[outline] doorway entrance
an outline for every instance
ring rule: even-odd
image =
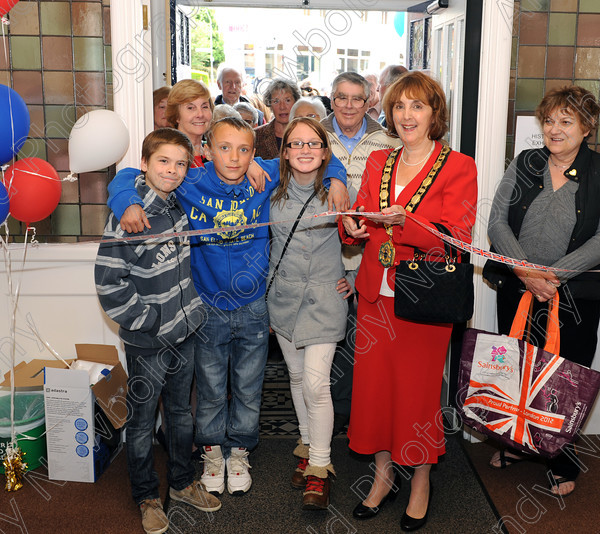
[[[335,0],[304,0],[299,8],[297,2],[282,0],[265,7],[263,2],[252,0],[243,3],[227,0],[214,0],[209,4],[201,0],[169,0],[171,31],[168,42],[159,34],[153,35],[153,53],[155,58],[165,57],[164,68],[157,69],[166,76],[161,80],[155,76],[155,86],[193,75],[189,60],[190,22],[200,10],[209,7],[219,26],[225,45],[226,62],[244,67],[249,91],[259,92],[272,77],[281,76],[301,81],[307,79],[323,94],[328,94],[331,81],[339,73],[347,70],[378,75],[386,64],[400,64],[428,72],[441,81],[448,98],[450,112],[450,129],[447,140],[454,150],[461,150],[461,125],[474,130],[466,137],[474,139],[475,120],[462,121],[463,79],[465,60],[466,0],[453,0],[447,9],[435,9],[441,2],[421,2],[414,0],[381,0],[376,3],[342,2]],[[213,72],[208,72],[210,79],[216,89]],[[466,153],[473,156],[474,145]],[[422,53],[423,59],[415,61]],[[469,94],[471,100],[477,95]]]

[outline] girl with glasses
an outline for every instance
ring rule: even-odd
[[[298,421],[301,437],[294,453],[300,460],[291,480],[292,486],[303,490],[303,508],[309,510],[325,509],[329,506],[330,477],[334,472],[330,457],[334,415],[330,389],[330,374],[336,343],[345,336],[347,300],[354,290],[344,276],[338,227],[333,217],[308,218],[327,212],[326,191],[323,185],[323,174],[332,156],[326,132],[322,125],[312,118],[300,117],[291,121],[283,134],[280,164],[280,184],[272,194],[270,220],[278,224],[272,226],[271,252],[267,294],[271,328],[275,332],[289,372],[291,393]],[[303,217],[298,218],[304,207]],[[292,229],[297,220],[297,228]]]

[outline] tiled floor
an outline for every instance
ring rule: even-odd
[[[269,361],[266,367],[263,390],[263,397],[261,406],[260,425],[260,430],[261,436],[299,436],[297,420],[295,414],[289,387],[289,378],[284,361],[276,362]]]

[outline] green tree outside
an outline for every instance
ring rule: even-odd
[[[203,71],[207,73],[211,73],[211,78],[215,78],[216,71],[218,67],[225,59],[223,42],[223,38],[216,21],[214,17],[214,10],[207,8],[198,8],[191,20],[191,66],[192,70]],[[211,47],[212,49],[212,66],[211,63]]]

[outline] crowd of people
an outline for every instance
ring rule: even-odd
[[[291,394],[300,430],[290,479],[292,486],[303,490],[301,507],[310,511],[328,508],[335,469],[331,461],[331,438],[348,427],[349,448],[357,453],[374,456],[375,473],[371,490],[352,512],[357,520],[371,519],[396,497],[403,476],[410,481],[410,495],[399,527],[412,532],[426,524],[432,493],[429,471],[445,452],[440,397],[445,360],[453,324],[410,321],[394,314],[395,270],[398,265],[423,250],[429,261],[445,261],[443,242],[426,228],[442,223],[457,238],[469,244],[478,204],[475,160],[449,148],[444,139],[448,126],[447,100],[439,83],[424,73],[389,64],[379,75],[342,72],[334,79],[329,96],[320,96],[310,83],[274,78],[259,99],[242,96],[243,73],[229,66],[220,69],[217,81],[221,93],[214,100],[203,82],[188,79],[154,92],[154,131],[144,140],[140,169],[122,169],[109,186],[111,212],[104,235],[108,239],[141,234],[138,241],[101,244],[96,267],[96,284],[102,308],[120,326],[129,372],[128,468],[133,498],[140,507],[146,533],[165,533],[169,524],[158,495],[158,478],[153,469],[152,444],[157,406],[162,396],[170,496],[206,512],[219,510],[221,493],[244,494],[252,487],[250,454],[259,442],[260,402],[270,334],[275,335],[289,373]],[[585,271],[600,268],[600,156],[589,149],[585,139],[596,126],[600,108],[589,91],[573,86],[549,91],[535,112],[544,132],[544,148],[524,151],[508,167],[493,202],[488,232],[493,249],[507,256],[561,269],[547,272],[489,263],[483,276],[498,289],[499,330],[507,334],[521,294],[528,290],[536,297],[535,313],[559,291],[572,299],[561,315],[561,357],[589,366],[595,352],[600,310],[599,280]],[[551,491],[564,496],[573,491],[579,467],[572,449],[547,464],[553,476]],[[508,448],[496,452],[489,465],[500,469],[529,458]],[[204,465],[198,481],[194,478],[192,446],[200,450]],[[543,342],[546,326],[540,318],[533,329]],[[203,231],[190,237],[180,235],[187,229]],[[169,233],[168,239],[156,240],[156,233]]]

